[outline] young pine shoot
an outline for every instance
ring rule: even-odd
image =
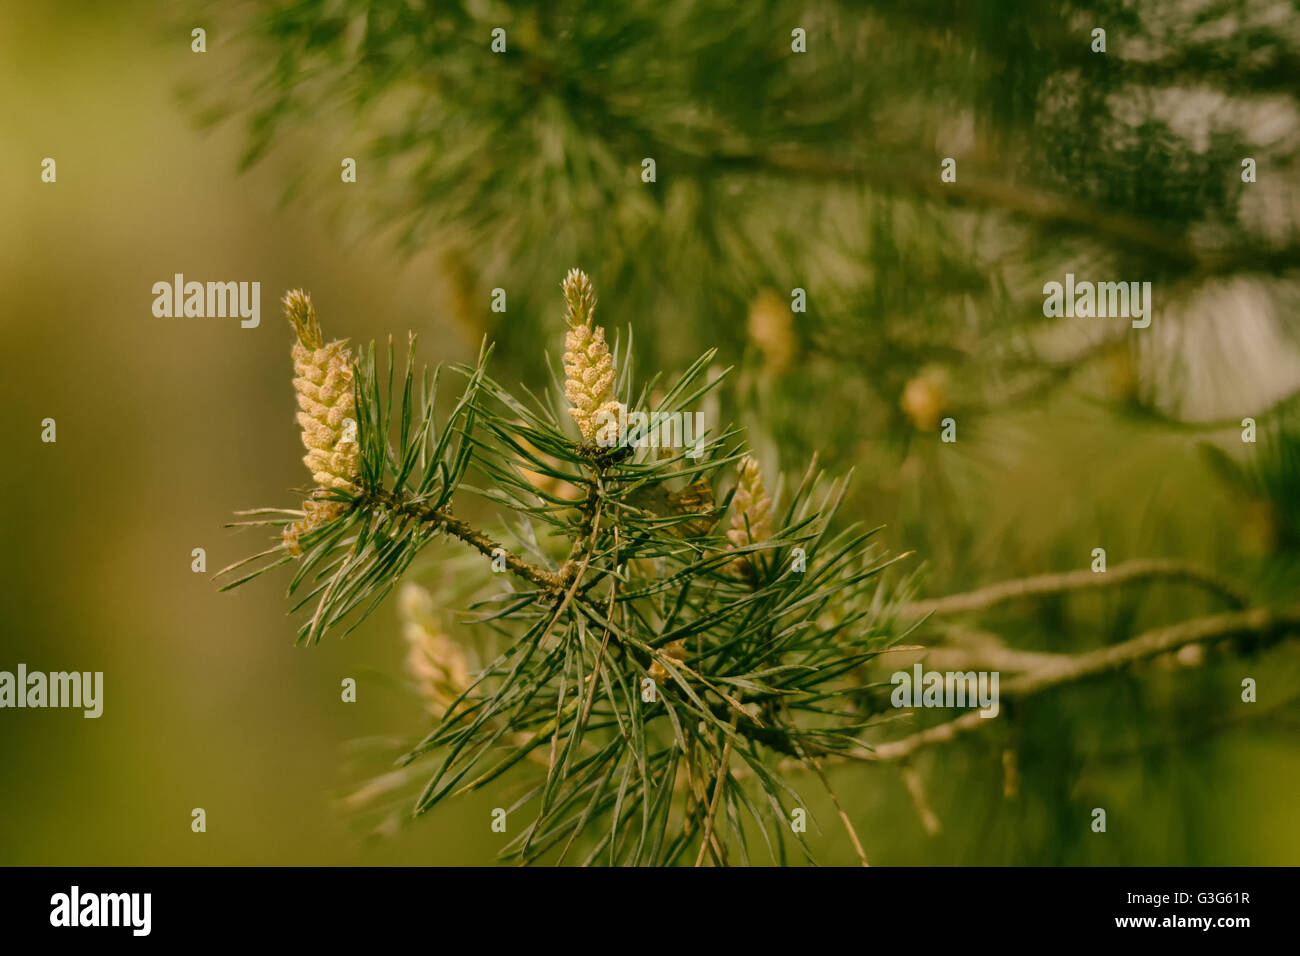
[[[314,482],[301,508],[246,511],[240,524],[269,525],[280,531],[275,546],[220,573],[229,589],[280,565],[292,565],[288,592],[304,643],[357,626],[402,580],[419,554],[431,549],[426,587],[407,581],[400,599],[412,686],[425,698],[428,721],[391,772],[353,797],[362,804],[412,784],[408,816],[423,815],[456,794],[484,790],[499,794],[507,823],[501,857],[516,862],[653,865],[786,861],[792,848],[808,855],[802,821],[813,814],[794,784],[825,779],[822,760],[864,749],[862,731],[875,719],[863,684],[864,665],[896,642],[899,599],[876,580],[889,562],[871,544],[871,530],[835,525],[845,481],[828,482],[812,464],[789,495],[769,486],[735,430],[709,431],[703,444],[673,443],[673,428],[644,428],[692,413],[722,377],[706,380],[713,353],[702,355],[675,382],[632,383],[630,342],[619,357],[595,319],[597,300],[589,277],[573,269],[562,284],[566,320],[562,373],[542,395],[514,395],[488,374],[490,347],[471,365],[451,369],[464,384],[445,416],[436,415],[440,370],[415,372],[413,335],[402,377],[395,377],[392,343],[381,375],[374,345],[354,355],[346,342],[326,342],[309,296],[291,291],[284,305],[297,339],[292,352],[306,464]],[[483,528],[459,517],[475,497],[499,517]],[[849,839],[866,862],[857,836],[842,812]],[[469,549],[457,556],[442,541]]]

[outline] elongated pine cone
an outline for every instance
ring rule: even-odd
[[[406,665],[408,672],[415,681],[430,713],[440,718],[471,684],[470,670],[463,649],[438,626],[431,596],[427,590],[415,584],[406,584],[400,592],[399,605],[403,620],[403,633],[408,646]]]
[[[747,456],[738,465],[739,478],[736,491],[732,499],[731,529],[726,533],[735,548],[767,540],[772,534],[772,503],[764,485],[758,463],[753,457]]]
[[[732,513],[727,537],[735,549],[770,539],[772,532],[772,502],[763,482],[758,462],[752,457],[747,455],[738,466],[738,485],[731,501]],[[737,559],[732,569],[745,575],[752,574],[751,555]]]
[[[295,373],[294,385],[300,410],[296,418],[302,428],[302,441],[308,453],[303,460],[320,487],[355,490],[354,480],[358,469],[359,448],[356,438],[356,419],[350,349],[346,340],[324,344],[318,319],[309,295],[298,289],[287,294],[284,300],[286,314],[299,337],[292,350]]]
[[[291,351],[295,373],[294,384],[299,410],[297,420],[302,429],[302,440],[307,452],[303,460],[321,490],[356,491],[355,478],[359,469],[359,451],[350,349],[346,341],[324,343],[319,321],[309,295],[301,290],[292,290],[283,299],[286,315],[298,338]],[[284,542],[291,554],[300,555],[299,537],[337,517],[347,509],[345,503],[315,495],[304,504],[305,517],[285,529]]]
[[[585,440],[594,441],[613,438],[617,432],[617,421],[622,405],[614,398],[615,365],[605,340],[605,329],[592,323],[596,300],[590,279],[581,270],[571,269],[562,284],[566,307],[566,318],[569,328],[565,340],[564,367],[566,376],[565,395],[572,405],[568,412],[577,424]]]

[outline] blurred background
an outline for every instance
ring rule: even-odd
[[[1186,560],[1231,578],[1260,606],[1294,603],[1300,581],[1299,105],[1300,19],[1293,5],[1262,2],[1028,3],[759,3],[739,13],[698,1],[420,3],[383,1],[7,4],[0,16],[0,262],[3,432],[0,669],[104,671],[104,716],[61,710],[0,712],[0,864],[489,864],[500,839],[486,825],[495,794],[455,801],[391,839],[373,839],[338,803],[370,771],[355,755],[418,736],[426,718],[402,675],[403,645],[392,601],[347,638],[299,649],[277,574],[221,595],[210,574],[264,546],[259,532],[223,529],[238,508],[295,504],[304,480],[279,295],[295,286],[311,290],[327,334],[363,342],[417,330],[426,362],[469,360],[488,336],[499,381],[541,386],[562,342],[558,282],[572,265],[592,274],[609,331],[633,332],[639,373],[679,370],[710,346],[730,372],[721,416],[744,424],[767,471],[796,477],[814,452],[833,473],[856,473],[846,509],[922,570],[925,597],[1049,571],[1156,556]],[[832,778],[875,864],[1294,864],[1300,861],[1300,665],[1294,645],[1210,655],[1197,667],[1150,666],[1039,698],[989,731],[923,754],[913,763],[943,830],[927,834],[897,767],[842,768]],[[1158,583],[1006,604],[978,620],[1019,649],[1076,653],[1222,608],[1187,586]],[[1153,323],[1043,317],[1042,285],[1065,276],[1153,283]],[[199,281],[261,281],[262,321],[155,318],[151,286],[178,273]],[[809,840],[824,863],[855,861],[825,801]],[[1240,703],[1242,678],[1258,680],[1259,703]],[[340,702],[342,678],[358,680],[357,703]],[[1259,442],[1240,441],[1244,416],[1258,421]],[[1088,828],[1096,806],[1109,813],[1105,836]],[[207,833],[190,832],[192,808],[206,809]],[[42,158],[57,160],[57,183],[40,181]],[[343,157],[357,160],[357,182],[340,182]],[[1007,784],[1004,751],[1016,753],[1017,787]],[[57,443],[39,441],[44,418],[57,420]],[[196,547],[207,549],[207,574],[190,570]],[[957,442],[940,441],[943,417],[955,419]],[[507,290],[507,312],[490,311],[496,287]],[[193,28],[206,30],[206,53],[191,51]],[[489,50],[496,27],[506,30],[506,52]],[[431,559],[412,578],[439,575]]]

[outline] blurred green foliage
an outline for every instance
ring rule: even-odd
[[[1297,284],[1300,19],[1257,1],[1143,3],[767,2],[729,13],[696,0],[413,4],[385,0],[310,0],[221,11],[239,35],[248,77],[210,115],[244,117],[251,163],[286,129],[314,124],[322,113],[344,116],[367,175],[384,183],[348,215],[384,230],[407,252],[434,250],[456,294],[446,305],[500,344],[499,358],[527,382],[542,378],[534,355],[554,344],[553,283],[572,264],[589,269],[613,306],[605,321],[636,329],[639,362],[673,368],[709,346],[737,365],[722,412],[745,424],[769,465],[797,469],[815,450],[831,468],[858,470],[851,512],[887,524],[890,544],[929,561],[932,589],[962,589],[1009,577],[1083,566],[1093,546],[1117,556],[1181,556],[1236,575],[1264,603],[1293,597],[1295,395],[1300,385]],[[1205,861],[1202,818],[1133,838],[1118,858],[1089,850],[1085,807],[1214,772],[1214,760],[1186,743],[1210,731],[1236,675],[1262,662],[1230,656],[1193,672],[1129,674],[1109,686],[1059,694],[1011,716],[1001,745],[1021,754],[1020,805],[1004,828],[975,822],[1008,801],[952,807],[987,765],[970,754],[927,754],[950,811],[985,835],[961,842],[949,862]],[[1159,585],[1098,597],[1037,599],[985,622],[1017,647],[1066,652],[1114,642],[1212,606]],[[1153,282],[1155,323],[1142,331],[1121,320],[1044,318],[1041,286],[1070,272],[1085,278]],[[301,156],[305,184],[333,176],[329,160]],[[1238,441],[1244,415],[1268,424],[1255,447]],[[958,442],[944,445],[935,433],[941,415],[957,422]],[[1288,678],[1270,697],[1295,722]],[[488,311],[489,289],[508,289],[509,312]],[[489,51],[493,28],[506,29],[507,52]],[[806,291],[807,312],[790,312],[793,289]],[[956,181],[941,181],[942,159],[956,159]],[[792,52],[794,29],[806,31],[807,53]],[[655,182],[640,178],[645,157],[656,160]]]
[[[319,719],[344,667],[367,666],[380,692],[400,655],[382,614],[347,643],[294,654],[278,593],[220,603],[187,570],[189,548],[234,509],[300,481],[285,340],[247,339],[145,324],[148,283],[196,264],[324,291],[350,320],[334,334],[373,337],[422,321],[463,359],[483,333],[497,342],[495,375],[542,382],[541,351],[559,349],[556,283],[575,264],[593,273],[612,329],[634,329],[640,373],[678,370],[707,347],[736,368],[719,414],[745,424],[767,465],[799,473],[813,450],[834,470],[856,469],[847,516],[885,525],[884,544],[928,564],[932,595],[1087,563],[1088,555],[1185,557],[1237,579],[1258,603],[1293,602],[1300,580],[1295,557],[1295,419],[1285,409],[1300,380],[1297,352],[1297,31],[1295,6],[1252,0],[1153,0],[1147,3],[766,2],[735,9],[689,0],[525,3],[334,0],[195,3],[161,12],[146,2],[111,17],[72,3],[5,13],[3,87],[15,128],[0,148],[15,189],[3,220],[12,356],[42,358],[6,375],[14,410],[6,491],[30,505],[4,517],[14,606],[5,651],[83,666],[120,660],[132,700],[109,740],[34,720],[3,726],[11,766],[0,858],[22,862],[341,861],[359,857],[321,832],[337,741],[361,733],[355,717]],[[841,769],[832,775],[876,863],[1294,863],[1300,854],[1294,650],[1210,656],[1201,668],[1150,669],[1040,699],[998,729],[917,759],[944,834],[926,837],[899,777],[886,767]],[[1020,648],[1075,652],[1213,609],[1181,588],[1156,586],[1017,604],[978,622]],[[1153,326],[1043,318],[1041,286],[1066,274],[1154,282]],[[368,860],[482,863],[492,851],[485,802],[426,823]],[[158,826],[201,798],[234,826],[206,846]],[[52,411],[60,417],[59,460],[29,456],[30,426]],[[359,723],[398,732],[416,704],[387,699]],[[1237,721],[1241,677],[1260,679],[1259,718]],[[33,157],[60,154],[58,192],[39,192]],[[824,860],[854,860],[822,805]],[[168,111],[169,82],[185,95],[185,115],[216,124],[199,136]],[[958,420],[955,445],[918,426],[938,407]],[[105,467],[126,442],[149,456],[138,473]],[[1019,796],[1005,798],[1002,752],[1018,753]],[[86,473],[117,503],[108,513],[84,494]],[[1089,809],[1111,808],[1106,838],[1087,830]],[[99,788],[103,817],[72,797],[88,783]],[[360,159],[359,183],[340,188],[339,160]],[[189,54],[189,29],[208,27],[209,54]],[[807,313],[783,311],[795,286],[808,291]],[[292,204],[268,213],[262,195],[281,187]],[[1239,441],[1245,415],[1261,422],[1256,446]],[[508,289],[508,313],[489,310],[492,288]],[[490,53],[490,30],[507,29],[508,52]],[[441,294],[431,319],[416,303],[431,288]],[[942,158],[957,159],[957,182],[939,180]],[[1107,29],[1107,53],[1091,52],[1092,28]],[[808,53],[790,52],[794,28],[807,30]],[[640,181],[642,158],[656,158],[657,182]],[[91,315],[80,289],[108,290]],[[1241,182],[1244,157],[1257,161],[1258,182]]]
[[[1072,349],[1054,343],[1067,323],[1042,317],[1040,287],[1078,264],[1156,283],[1166,325],[1203,308],[1202,293],[1226,281],[1247,283],[1261,296],[1253,311],[1294,305],[1295,225],[1295,89],[1284,81],[1299,49],[1296,28],[1263,3],[980,3],[763,3],[730,15],[697,0],[656,3],[547,2],[411,4],[394,0],[308,0],[213,10],[240,33],[245,81],[209,97],[210,117],[236,112],[247,123],[249,163],[273,147],[282,131],[340,113],[355,124],[348,143],[366,156],[363,176],[382,180],[365,215],[408,249],[437,249],[463,292],[460,303],[534,382],[533,355],[552,327],[554,278],[575,263],[589,269],[618,305],[617,320],[643,331],[642,361],[652,368],[686,361],[710,346],[747,358],[754,388],[775,393],[761,421],[790,467],[813,449],[854,461],[864,448],[860,433],[905,435],[911,424],[898,406],[905,383],[934,363],[953,374],[954,410],[977,411],[1030,396],[1125,350],[1135,367],[1131,398],[1167,414],[1199,420],[1258,410],[1297,388],[1295,369],[1244,390],[1256,377],[1224,362],[1226,400],[1188,405],[1187,388],[1167,367],[1185,351],[1223,347],[1208,335],[1145,347],[1136,336],[1066,328]],[[758,295],[806,289],[809,306],[768,344],[745,329]],[[305,183],[324,184],[336,165],[317,154],[304,163]],[[846,405],[844,415],[806,416],[805,401],[817,396]],[[498,285],[511,294],[508,313],[490,313],[481,305]],[[1293,324],[1270,312],[1271,331],[1295,346]],[[1255,184],[1240,182],[1242,156],[1266,171]],[[956,182],[940,182],[940,160],[957,159]],[[1107,29],[1107,51],[1093,52],[1090,30]],[[656,182],[641,182],[642,158],[656,160]],[[506,30],[506,52],[490,51],[491,30]],[[807,53],[791,52],[794,29],[806,31]]]

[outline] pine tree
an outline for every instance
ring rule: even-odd
[[[465,317],[499,340],[508,321],[511,340],[542,347],[546,300],[538,296],[571,261],[599,261],[627,323],[661,332],[642,341],[642,371],[682,365],[709,346],[748,356],[731,400],[749,426],[761,425],[789,468],[815,450],[844,467],[860,458],[862,427],[905,443],[923,424],[899,402],[915,380],[938,367],[951,378],[945,399],[968,419],[1033,403],[1070,382],[1131,416],[1204,426],[1265,411],[1300,390],[1300,374],[1244,370],[1237,356],[1255,338],[1300,356],[1290,314],[1300,248],[1293,121],[1300,36],[1263,1],[1213,4],[1040,1],[1025,3],[772,2],[729,16],[702,0],[608,4],[590,1],[412,5],[394,0],[299,1],[227,12],[249,58],[212,114],[247,118],[249,163],[266,154],[280,133],[352,106],[369,176],[385,184],[366,217],[377,226],[398,228],[404,248],[436,251],[461,302],[484,302],[489,287],[510,286],[509,315],[475,309]],[[1099,322],[1090,330],[1042,315],[1042,284],[1067,272],[1153,281],[1162,332],[1140,338]],[[857,413],[806,418],[797,412],[829,392]],[[1224,290],[1250,299],[1239,322],[1221,319]],[[1191,358],[1203,364],[1211,389],[1182,374]],[[793,289],[806,292],[807,313],[789,313]],[[492,29],[506,30],[506,50],[491,51]],[[645,158],[655,160],[656,180],[641,181]],[[1093,52],[1095,28],[1106,30],[1105,52]]]
[[[487,558],[498,543],[446,510],[471,461],[489,477],[482,492],[504,508],[533,502],[504,557],[510,576],[543,591],[595,533],[600,557],[584,570],[614,592],[610,512],[593,521],[592,484],[619,496],[664,548],[700,547],[704,575],[762,594],[789,539],[793,501],[772,493],[771,529],[738,513],[737,502],[763,502],[762,474],[799,473],[810,456],[857,479],[829,501],[798,499],[833,534],[845,533],[833,516],[889,524],[894,544],[925,557],[930,588],[965,593],[907,604],[890,588],[872,625],[886,643],[914,633],[932,658],[1003,667],[1015,704],[990,738],[993,762],[974,747],[946,759],[942,775],[963,800],[989,764],[1054,827],[1035,860],[1056,863],[1081,846],[1061,785],[1102,748],[1138,755],[1154,736],[1169,747],[1214,725],[1204,704],[1221,672],[1188,667],[1178,708],[1118,692],[1162,667],[1199,664],[1203,648],[1255,653],[1288,631],[1296,576],[1291,455],[1300,364],[1295,322],[1298,32],[1263,0],[1208,4],[1037,1],[1022,4],[773,2],[729,16],[701,0],[415,5],[388,0],[298,0],[218,9],[247,56],[214,113],[245,118],[252,164],[288,131],[345,119],[374,188],[360,220],[439,260],[450,312],[511,348],[494,356],[498,379],[524,379],[546,401],[508,399],[479,362],[449,424],[434,429],[437,477],[405,490],[364,463],[382,423],[373,354],[360,364],[361,493],[314,488],[303,510],[278,517],[297,528],[343,506],[345,515],[304,536],[297,574],[311,564],[312,640],[393,585],[412,552],[450,534]],[[629,378],[685,366],[693,399],[718,405],[746,434],[629,489],[628,463],[599,448],[594,416],[632,403]],[[843,758],[899,765],[927,827],[937,823],[912,755],[986,725],[918,716],[906,735],[863,724],[857,745],[818,758],[811,742],[766,753],[772,781]],[[638,330],[637,350],[610,348],[572,307],[565,366],[576,400],[532,358],[556,347],[550,288],[573,262],[595,262],[619,321]],[[1044,315],[1044,283],[1066,276],[1151,281],[1155,297],[1152,327]],[[1029,462],[1060,457],[1060,467],[1126,475],[1059,504],[1059,518],[1023,520],[1010,487]],[[666,694],[685,693],[673,674],[713,658],[669,628],[638,663]],[[1099,530],[1142,529],[1140,548],[1098,576],[1077,570]],[[1206,555],[1238,533],[1256,558],[1233,561],[1233,580],[1164,554]],[[871,660],[852,672],[861,721],[886,713],[877,691],[889,668]],[[550,637],[609,633],[575,610],[581,586]],[[707,746],[716,765],[732,735],[696,741],[684,722],[676,759]],[[1036,708],[1018,703],[1084,678],[1095,690]],[[1194,528],[1221,499],[1243,513],[1238,525]],[[406,433],[398,401],[394,455],[424,426],[418,409]],[[338,171],[314,153],[304,158],[308,184]],[[484,307],[495,286],[509,287],[508,316]],[[1237,441],[1243,416],[1260,421],[1259,446]],[[1097,452],[1070,457],[1072,438],[1097,433]],[[538,730],[493,725],[512,747]],[[554,781],[554,760],[541,744],[528,752]],[[1149,586],[1167,580],[1197,589],[1200,599]],[[1191,475],[1198,442],[1214,468]],[[560,784],[548,783],[532,806],[551,806]],[[714,355],[738,370],[714,383]],[[459,747],[453,778],[474,746],[436,736]],[[1179,522],[1150,517],[1173,500]],[[381,550],[347,555],[357,537]],[[734,753],[751,726],[737,716]],[[569,546],[553,554],[538,528]],[[1091,657],[1102,640],[1115,666]],[[332,583],[341,568],[368,578]]]
[[[859,733],[874,717],[862,707],[860,669],[892,644],[896,592],[879,587],[877,577],[891,562],[870,546],[871,530],[832,527],[844,487],[811,468],[779,509],[733,429],[705,435],[709,449],[650,447],[642,431],[602,431],[593,415],[619,409],[618,396],[665,416],[689,408],[720,381],[703,379],[713,355],[705,353],[653,403],[660,378],[635,386],[627,349],[617,364],[595,319],[591,281],[575,269],[563,283],[568,325],[563,380],[539,397],[515,398],[489,376],[487,347],[474,367],[456,368],[467,384],[446,421],[434,420],[438,374],[416,374],[413,337],[405,374],[394,394],[391,367],[384,385],[372,345],[351,368],[345,344],[324,345],[311,300],[299,292],[286,297],[286,312],[299,337],[293,351],[309,469],[318,484],[302,510],[249,512],[246,523],[287,528],[278,546],[224,572],[231,588],[285,562],[295,564],[290,590],[300,609],[314,603],[299,638],[313,643],[337,627],[353,628],[393,589],[418,553],[443,538],[457,539],[482,555],[475,570],[487,591],[471,605],[474,654],[485,666],[471,675],[466,650],[440,631],[432,595],[406,592],[410,666],[438,722],[401,761],[424,768],[428,779],[413,808],[418,816],[454,793],[485,788],[529,757],[543,765],[537,784],[509,808],[528,817],[505,854],[521,860],[564,859],[574,847],[589,862],[673,864],[696,852],[718,863],[747,860],[746,820],[759,825],[776,860],[803,837],[789,823],[802,798],[774,768],[784,758],[815,769],[827,757],[863,748]],[[453,514],[474,473],[486,480],[481,495],[502,509],[510,537],[494,537]],[[715,482],[735,488],[721,500],[685,491]],[[337,451],[351,418],[355,414],[355,450]],[[558,482],[578,491],[571,499],[547,490]],[[352,384],[352,396],[339,392],[334,382]],[[729,510],[729,533],[718,521]]]

